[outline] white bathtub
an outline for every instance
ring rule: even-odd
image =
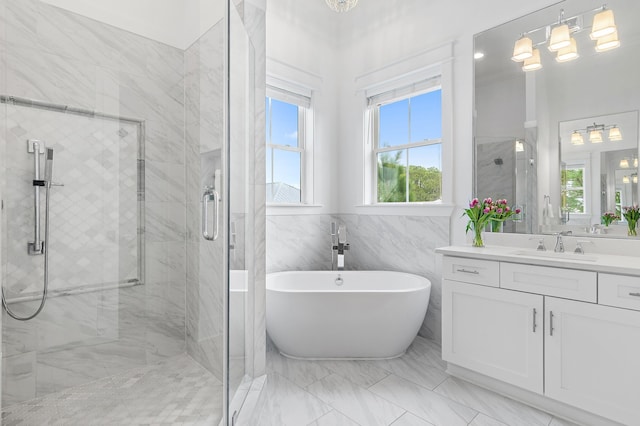
[[[266,280],[266,323],[269,336],[282,354],[294,358],[317,359],[385,359],[402,356],[415,337],[426,315],[432,282],[423,277],[405,273],[382,271],[301,271],[268,274]]]

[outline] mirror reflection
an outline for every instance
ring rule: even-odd
[[[640,2],[613,0],[605,4],[588,0],[568,0],[475,35],[475,52],[482,52],[485,56],[475,61],[474,85],[475,95],[474,124],[475,164],[474,197],[507,198],[510,204],[524,210],[519,221],[506,224],[504,232],[547,233],[570,230],[577,234],[585,233],[625,237],[623,218],[607,227],[602,224],[603,213],[619,213],[622,207],[638,203],[638,111],[640,107],[640,80],[636,77],[640,64],[640,28],[635,21],[640,14]]]

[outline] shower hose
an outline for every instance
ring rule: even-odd
[[[2,305],[8,315],[14,319],[21,321],[27,321],[36,317],[43,309],[47,298],[49,276],[48,278],[49,249],[48,245],[49,239],[49,212],[50,190],[51,184],[47,181],[45,192],[45,238],[43,242],[44,258],[44,275],[43,292],[39,307],[33,314],[27,317],[21,317],[12,312],[6,301],[3,286],[2,289]]]

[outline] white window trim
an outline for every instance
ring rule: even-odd
[[[363,110],[363,166],[362,205],[356,207],[356,212],[364,214],[421,214],[431,216],[450,216],[455,208],[453,194],[453,178],[454,174],[453,161],[453,43],[447,43],[362,75],[356,78],[356,85]],[[373,130],[372,109],[368,107],[367,99],[372,96],[430,79],[439,76],[442,93],[442,200],[430,202],[392,203],[377,203],[373,198],[374,194],[373,145]]]
[[[584,169],[583,183],[584,205],[585,210],[584,213],[570,213],[570,217],[577,219],[587,219],[591,217],[592,206],[591,181],[591,161],[590,157],[580,158],[581,159],[575,158],[565,160],[566,168],[571,169],[581,168]],[[578,188],[570,188],[574,190]]]

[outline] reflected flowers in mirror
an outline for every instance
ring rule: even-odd
[[[602,215],[601,219],[602,223],[603,224],[607,227],[613,223],[615,221],[620,220],[620,216],[616,213],[612,212],[606,212]]]
[[[637,224],[640,217],[640,208],[637,204],[629,207],[623,207],[623,215],[628,225],[628,236],[637,236]]]

